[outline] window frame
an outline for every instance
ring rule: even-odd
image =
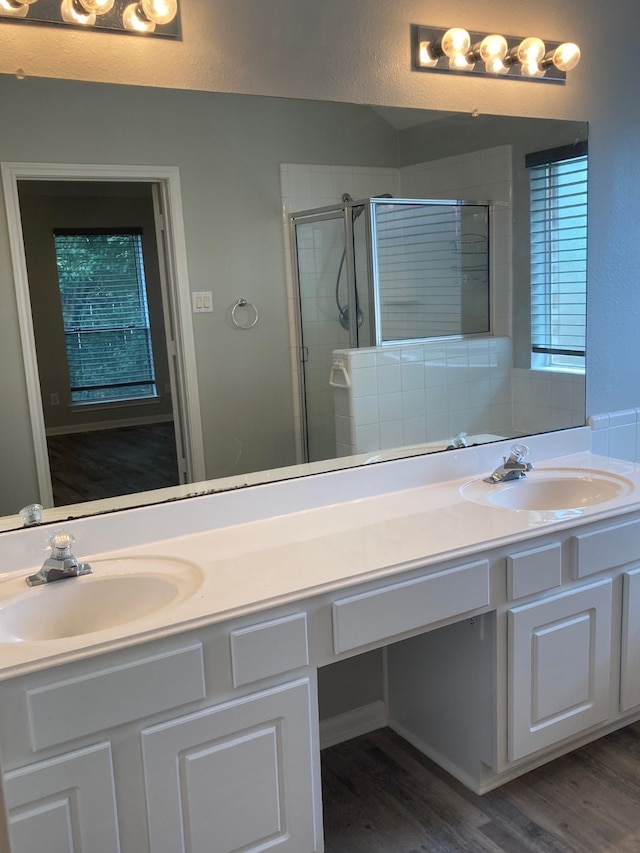
[[[71,408],[111,406],[116,405],[141,405],[157,402],[159,398],[157,385],[156,370],[148,302],[148,293],[144,262],[143,229],[138,227],[120,227],[116,228],[84,228],[80,229],[56,228],[52,231],[60,297],[68,376]],[[59,272],[59,259],[56,241],[58,237],[134,237],[133,254],[136,270],[136,279],[140,310],[143,321],[102,327],[92,326],[88,327],[78,326],[67,328],[62,287]],[[95,385],[79,384],[74,378],[69,356],[68,341],[70,337],[98,332],[102,332],[131,333],[142,331],[146,339],[147,371],[144,378],[123,382],[99,383]],[[97,392],[119,388],[137,388],[147,385],[150,393],[142,394],[123,393],[107,396],[82,399],[79,395],[93,391]]]
[[[530,170],[530,247],[531,317],[531,368],[585,374],[585,360],[587,260],[588,170],[588,146],[586,141],[579,141],[573,144],[531,153],[525,156],[525,165]],[[580,166],[580,160],[584,163],[583,187],[578,195],[585,195],[584,202],[579,202],[579,219],[584,219],[584,226],[575,230],[583,230],[583,234],[574,238],[575,243],[582,244],[574,251],[581,256],[579,260],[563,261],[558,259],[558,233],[564,229],[565,233],[560,235],[568,241],[570,228],[565,224],[557,224],[562,215],[567,213],[571,206],[570,199],[571,193],[558,187],[559,172],[562,166],[570,162]],[[552,332],[551,325],[567,319],[583,319],[583,328],[577,343],[569,341],[568,332]],[[552,302],[570,295],[572,288],[583,307],[573,313],[569,311],[553,311]],[[543,206],[534,200],[533,180],[544,182],[546,193]],[[544,233],[535,230],[534,221],[542,218],[544,222]],[[573,277],[578,271],[578,278],[566,284],[567,272]],[[542,305],[542,312],[550,312],[545,320],[538,321]],[[545,283],[535,283],[542,274],[546,277]],[[536,257],[545,259],[536,267]],[[583,270],[577,271],[578,265],[583,265]]]

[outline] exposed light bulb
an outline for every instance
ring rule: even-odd
[[[554,50],[545,56],[543,64],[548,65],[552,64],[561,71],[565,72],[573,70],[579,63],[581,56],[580,48],[574,43],[563,43]]]
[[[502,61],[506,57],[508,50],[508,44],[506,40],[502,35],[496,34],[491,34],[484,37],[479,46],[479,57],[487,64],[496,59]]]
[[[15,0],[0,0],[0,15],[10,17],[26,17],[29,11],[29,6],[35,2],[37,2],[37,0]]]
[[[545,47],[544,43],[541,39],[534,37],[530,37],[524,39],[517,48],[517,59],[523,66],[527,65],[529,66],[538,65],[543,59],[545,55]]]
[[[443,53],[450,58],[456,55],[461,55],[465,56],[468,52],[470,47],[471,41],[469,33],[465,29],[459,28],[451,28],[444,33],[441,40],[441,48]]]
[[[85,26],[93,26],[96,20],[96,16],[95,12],[88,12],[80,3],[75,0],[62,0],[60,9],[63,20],[67,23],[84,25]]]
[[[177,0],[140,0],[140,5],[143,13],[149,20],[161,25],[171,22],[175,17],[177,13]]]
[[[419,65],[422,67],[435,67],[438,62],[438,57],[432,55],[431,51],[432,47],[432,43],[428,41],[421,41],[419,47]]]
[[[79,4],[86,12],[95,14],[96,15],[103,15],[110,11],[114,7],[115,0],[76,0]]]
[[[137,1],[127,6],[124,11],[122,19],[125,29],[140,33],[150,33],[155,30],[156,26],[155,22],[145,18],[141,11],[140,5]]]

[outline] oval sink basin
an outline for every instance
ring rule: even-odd
[[[93,574],[59,581],[33,588],[27,588],[23,577],[13,579],[0,587],[0,642],[48,641],[97,632],[139,620],[178,604],[196,592],[202,581],[201,569],[194,564],[174,558],[132,557],[119,559],[92,560]]]
[[[624,477],[607,472],[591,469],[558,468],[533,470],[522,479],[495,485],[477,479],[466,484],[460,489],[461,495],[472,502],[515,510],[544,511],[576,510],[604,503],[630,493],[634,488],[633,483]]]

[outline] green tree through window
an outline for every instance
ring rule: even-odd
[[[89,403],[157,397],[142,250],[142,232],[114,233],[85,233],[56,231],[54,237],[68,364],[72,403]]]

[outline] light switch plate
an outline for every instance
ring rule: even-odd
[[[192,307],[193,313],[203,313],[212,312],[213,310],[212,292],[192,292]]]

